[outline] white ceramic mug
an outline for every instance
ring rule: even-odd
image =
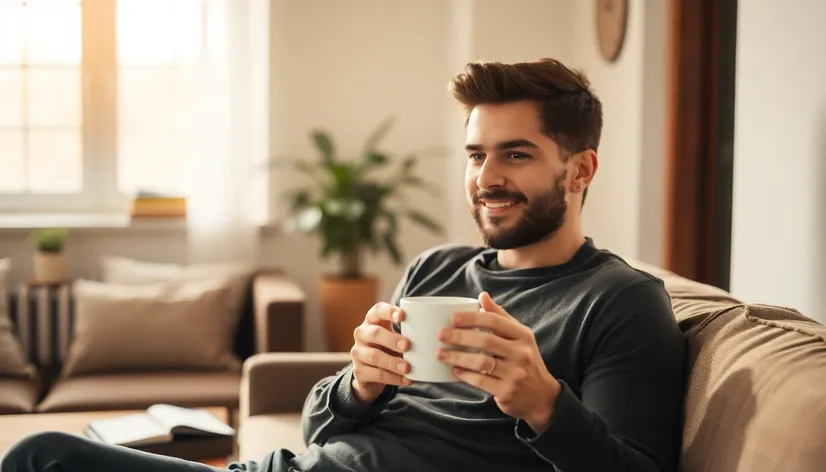
[[[426,296],[424,297],[410,297],[401,299],[400,307],[405,313],[404,319],[401,323],[401,334],[410,340],[410,348],[403,354],[403,358],[410,364],[410,372],[405,376],[415,381],[438,382],[448,382],[457,381],[452,372],[452,366],[437,359],[436,355],[439,348],[446,348],[470,351],[469,349],[460,348],[442,343],[438,338],[438,333],[442,328],[450,326],[450,318],[454,313],[464,311],[479,311],[480,307],[478,300],[472,298],[456,297]]]

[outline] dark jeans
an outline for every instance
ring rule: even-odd
[[[58,432],[45,432],[26,437],[11,447],[0,463],[0,472],[195,472],[215,472],[219,470],[203,464],[143,452],[123,447],[105,445],[79,436]],[[269,454],[262,462],[233,463],[225,470],[253,472],[297,472],[303,469],[299,466],[295,467],[290,463],[295,456],[284,449]]]

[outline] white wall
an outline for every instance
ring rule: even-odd
[[[656,264],[662,263],[663,213],[663,166],[665,125],[667,14],[665,2],[658,0],[629,2],[629,15],[624,47],[616,62],[608,63],[601,57],[596,39],[595,1],[576,2],[574,16],[575,34],[573,64],[585,71],[603,105],[604,124],[600,147],[598,152],[600,167],[589,191],[583,212],[583,225],[586,233],[594,238],[596,244],[625,256]]]
[[[637,257],[641,260],[656,265],[662,265],[665,260],[665,172],[667,108],[667,89],[668,39],[670,32],[668,2],[661,0],[647,0],[644,4],[643,43],[642,125],[639,131],[641,135],[640,176],[638,235],[637,243],[638,251]]]
[[[731,288],[734,294],[749,301],[791,306],[822,322],[826,322],[826,185],[826,32],[822,25],[826,17],[826,3],[803,0],[785,2],[740,2],[738,9],[735,121]]]

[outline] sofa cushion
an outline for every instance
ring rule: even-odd
[[[221,280],[197,281],[178,286],[169,286],[164,284],[134,286],[108,284],[94,281],[80,280],[73,285],[75,300],[75,317],[73,338],[63,371],[65,377],[96,373],[135,371],[155,369],[188,369],[195,368],[240,370],[240,360],[233,354],[232,349],[238,314],[229,312],[222,307],[231,289]]]
[[[241,461],[260,461],[271,451],[282,448],[287,449],[296,454],[300,454],[306,451],[307,446],[303,443],[300,413],[283,413],[279,414],[269,414],[255,415],[245,419],[239,427],[238,432],[239,457]]]
[[[12,378],[0,378],[0,414],[16,414],[33,412],[39,396],[39,382],[34,379]]]
[[[229,313],[240,314],[245,295],[251,278],[254,272],[254,267],[246,264],[230,262],[222,263],[206,263],[185,265],[136,260],[118,256],[108,255],[101,257],[100,261],[103,281],[107,283],[131,285],[154,284],[162,283],[169,284],[184,284],[195,281],[222,279],[229,288],[229,294],[225,302]]]
[[[52,387],[44,400],[38,405],[37,410],[41,412],[56,412],[128,409],[142,409],[156,403],[164,403],[187,407],[224,406],[238,407],[240,380],[240,372],[154,372],[147,373],[113,374],[62,378]]]
[[[826,461],[826,448],[822,447],[823,429],[826,419],[826,328],[793,310],[762,305],[734,305],[706,318],[704,322],[686,332],[690,367],[685,408],[685,423],[681,464],[684,472],[716,470],[820,470]]]
[[[822,448],[822,428],[826,421],[826,345],[826,328],[795,311],[780,307],[744,304],[723,290],[687,279],[666,270],[637,261],[628,260],[629,264],[662,279],[671,299],[674,312],[686,337],[688,353],[688,372],[681,470],[685,472],[716,470],[819,470],[826,461],[826,448]]]

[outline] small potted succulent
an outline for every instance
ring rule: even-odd
[[[68,276],[67,271],[67,264],[65,250],[66,241],[68,234],[67,230],[60,228],[42,228],[34,231],[32,238],[35,249],[33,260],[34,264],[34,274],[36,282],[47,283],[58,283],[66,280]]]

